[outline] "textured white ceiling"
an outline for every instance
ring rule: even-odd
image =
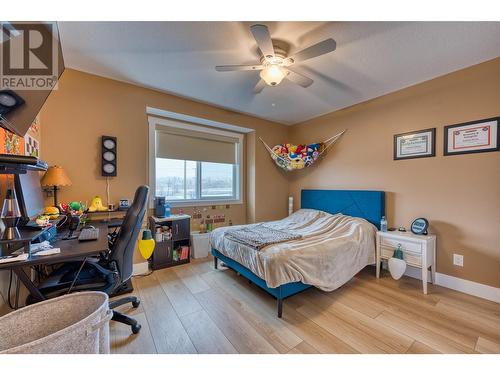
[[[244,64],[258,62],[257,44],[248,30],[252,23],[242,22],[59,22],[65,66],[98,75],[149,87],[286,124],[294,124],[336,110],[469,66],[500,56],[500,22],[258,22],[267,24],[273,38],[282,39],[291,44],[291,53],[330,37],[337,41],[337,51],[296,65],[295,70],[314,79],[313,86],[303,88],[286,81],[276,87],[266,87],[262,93],[254,95],[251,90],[258,80],[258,73],[254,71],[232,72],[216,72],[213,66],[224,64]]]

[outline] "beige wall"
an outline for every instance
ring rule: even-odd
[[[247,217],[254,217],[257,221],[280,218],[286,215],[286,204],[288,184],[285,176],[276,169],[260,144],[256,144],[253,138],[261,136],[272,142],[282,141],[286,130],[285,126],[148,89],[69,69],[62,75],[59,85],[59,89],[51,94],[42,110],[41,119],[44,128],[42,133],[43,157],[50,165],[57,164],[65,168],[73,183],[73,186],[63,188],[60,193],[60,200],[90,200],[92,196],[97,194],[105,197],[106,189],[106,179],[100,176],[100,135],[110,135],[118,137],[118,176],[111,179],[111,202],[117,202],[120,197],[132,197],[135,189],[138,185],[147,183],[147,156],[148,128],[146,108],[148,106],[255,129],[255,133],[250,137],[252,142],[247,142],[246,155],[250,176],[244,176],[247,182],[255,181],[255,188],[245,189],[246,194],[256,194],[245,200],[245,204],[232,206],[228,214],[232,217],[234,223],[246,223]],[[265,201],[265,196],[273,196],[273,200]],[[274,181],[268,185],[266,181]]]
[[[292,142],[310,142],[322,140],[335,134],[342,129],[348,130],[329,154],[317,166],[290,174],[290,192],[295,196],[298,207],[300,190],[304,188],[345,189],[378,189],[387,191],[386,210],[390,227],[404,225],[407,229],[414,218],[423,216],[430,220],[431,231],[438,234],[437,271],[446,274],[494,286],[500,288],[500,152],[447,156],[443,157],[443,126],[500,115],[500,58],[490,61],[342,110],[331,113],[294,126],[291,133]],[[433,127],[437,127],[436,157],[401,161],[393,161],[393,134]],[[454,266],[452,262],[453,253],[464,254],[464,268]]]

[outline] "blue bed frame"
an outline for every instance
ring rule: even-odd
[[[321,210],[333,214],[340,213],[351,216],[364,218],[379,228],[381,217],[385,215],[385,193],[381,191],[353,190],[301,190],[301,208],[307,208]],[[275,288],[269,288],[264,280],[259,277],[242,265],[234,260],[225,256],[217,250],[212,248],[211,252],[214,257],[214,267],[217,268],[219,258],[226,265],[234,270],[276,298],[277,302],[278,317],[282,318],[283,301],[285,299],[313,286],[300,282],[295,282],[284,284]]]

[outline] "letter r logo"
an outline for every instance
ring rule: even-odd
[[[4,41],[2,44],[2,75],[9,76],[7,75],[24,76],[30,75],[43,76],[50,76],[54,75],[53,68],[54,57],[52,31],[53,24],[31,23],[21,23],[2,23],[2,29]]]

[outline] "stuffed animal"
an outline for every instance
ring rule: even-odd
[[[284,153],[284,149],[282,145],[276,145],[275,147],[274,145],[273,152],[276,154],[280,155]]]
[[[104,211],[108,211],[108,208],[103,205],[102,200],[99,196],[96,196],[92,198],[91,204],[88,209],[89,212]]]
[[[314,163],[319,157],[325,148],[324,143],[304,144],[295,145],[289,143],[276,145],[272,149],[271,157],[279,167],[287,171],[290,171],[307,167]]]
[[[306,167],[312,164],[313,163],[313,159],[312,157],[308,155],[308,157],[307,155],[304,159],[304,162]]]
[[[291,159],[290,164],[292,169],[303,169],[305,164],[303,159],[299,157],[298,157]]]
[[[82,205],[81,202],[77,201],[73,201],[69,203],[68,206],[70,210],[77,211],[81,210]]]
[[[275,161],[279,167],[283,168],[281,169],[289,170],[288,165],[290,164],[285,161],[285,160],[281,158],[277,158]]]

